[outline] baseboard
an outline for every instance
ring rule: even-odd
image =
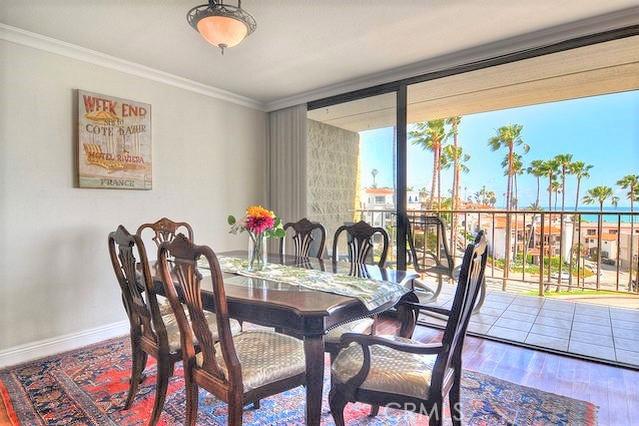
[[[64,335],[16,346],[0,351],[0,368],[18,364],[45,357],[59,353],[75,349],[104,340],[124,335],[129,332],[129,322],[125,320],[102,326]]]

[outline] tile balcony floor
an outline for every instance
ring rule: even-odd
[[[609,363],[620,364],[639,369],[639,310],[619,308],[538,297],[512,294],[488,289],[484,304],[478,313],[473,314],[468,330],[470,334],[489,337],[553,351],[601,360]],[[450,309],[456,286],[444,284],[439,297],[430,304]],[[419,317],[421,325],[430,325],[441,328],[444,323],[442,319],[423,313]],[[427,294],[418,292],[425,303],[428,298]]]

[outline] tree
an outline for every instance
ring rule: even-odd
[[[501,149],[507,149],[507,179],[506,202],[507,210],[510,210],[511,206],[512,191],[513,163],[515,151],[517,147],[521,147],[523,153],[527,153],[529,150],[529,146],[525,144],[521,136],[523,126],[518,124],[511,124],[501,127],[496,131],[496,135],[489,139],[488,144],[493,151],[497,151]]]
[[[451,192],[453,200],[453,210],[457,210],[460,193],[461,172],[465,174],[469,172],[469,168],[465,163],[470,159],[470,155],[464,153],[462,147],[456,147],[453,145],[447,145],[442,149],[441,168],[445,170],[453,166],[454,170],[453,186]]]
[[[558,172],[559,166],[555,160],[547,160],[543,162],[543,168],[544,173],[548,178],[548,209],[552,212],[552,197],[553,191],[552,191],[554,179],[556,178]]]
[[[479,204],[486,205],[493,207],[496,203],[496,195],[494,191],[488,189],[484,186],[482,186],[479,191],[475,192],[473,195],[475,202]]]
[[[553,181],[551,184],[550,190],[554,196],[554,210],[557,210],[558,196],[559,192],[563,194],[563,188],[561,182],[557,181]]]
[[[571,172],[572,158],[572,154],[560,154],[555,156],[554,160],[555,160],[558,166],[561,177],[562,198],[561,205],[561,210],[564,211],[565,209],[565,187],[566,175]]]
[[[603,212],[603,205],[609,198],[615,206],[618,201],[618,197],[614,196],[612,188],[605,186],[598,186],[588,190],[586,194],[583,198],[583,202],[589,205],[598,203],[600,213]],[[600,244],[602,231],[602,217],[601,213],[598,217],[598,238],[599,240],[597,254],[597,271],[599,271],[601,266],[601,248]],[[597,290],[598,288],[598,280],[597,282]]]
[[[576,161],[571,163],[570,168],[570,173],[575,177],[577,182],[576,186],[575,209],[576,212],[579,207],[579,201],[580,187],[582,179],[589,178],[590,176],[589,172],[593,166],[585,163],[582,161]],[[575,231],[577,215],[573,219],[573,223],[570,242],[571,240],[569,267],[570,272],[569,279],[569,290],[572,290],[572,274],[573,256],[575,241]]]
[[[541,177],[545,177],[546,176],[544,168],[544,160],[533,160],[530,165],[527,169],[527,173],[535,177],[536,179],[537,189],[535,205],[538,207],[540,206],[540,181]]]
[[[451,129],[450,133],[453,137],[453,144],[451,148],[448,146],[444,147],[444,155],[441,160],[448,161],[452,161],[453,165],[453,185],[452,192],[453,204],[452,209],[455,210],[459,208],[458,205],[459,204],[461,172],[468,173],[468,167],[462,164],[470,159],[469,155],[463,153],[462,149],[459,145],[458,139],[459,133],[459,126],[463,117],[459,116],[448,117],[445,121],[447,125],[451,125]]]
[[[524,168],[521,154],[514,153],[513,158],[512,164],[513,188],[514,196],[511,196],[511,202],[512,206],[516,209],[518,208],[518,193],[517,176],[524,174]],[[507,168],[508,162],[508,156],[506,156],[500,165],[507,170],[503,171],[506,176],[508,172]]]
[[[373,185],[372,183],[373,188],[376,188],[377,186],[376,181],[376,177],[379,173],[379,171],[375,168],[371,170],[371,174],[373,178]]]
[[[613,189],[608,186],[596,186],[596,187],[589,189],[586,194],[583,198],[583,202],[588,205],[597,204],[598,202],[600,212],[603,212],[603,204],[609,199],[618,201],[618,197],[613,196]]]
[[[628,192],[626,195],[630,202],[630,209],[631,213],[634,213],[634,202],[639,199],[639,175],[631,175],[633,174],[625,176],[621,179],[617,181],[617,185]],[[634,216],[631,214],[630,231],[629,254],[629,261],[630,265],[629,270],[629,291],[632,286],[633,265],[634,243]]]
[[[418,146],[425,150],[433,152],[433,171],[430,196],[430,208],[433,208],[435,191],[437,190],[438,202],[438,209],[440,204],[441,194],[441,150],[449,135],[445,131],[445,120],[440,119],[416,123],[409,132],[409,137],[413,145]]]
[[[579,201],[580,186],[582,179],[590,178],[590,174],[589,172],[593,167],[592,165],[586,164],[582,161],[577,161],[572,163],[570,173],[576,177],[577,181],[575,203],[575,211],[578,211]]]

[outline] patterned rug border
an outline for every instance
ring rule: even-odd
[[[33,420],[32,413],[20,413],[21,408],[15,409],[14,401],[8,388],[18,387],[22,388],[22,383],[6,383],[16,380],[10,373],[14,370],[53,361],[60,360],[66,357],[96,349],[123,341],[128,342],[128,335],[108,339],[88,345],[40,358],[0,368],[0,404],[4,405],[7,416],[12,423],[4,423],[0,422],[0,426],[17,426],[22,424],[19,418]],[[465,369],[466,374],[484,376],[501,384],[519,387],[532,394],[543,394],[549,398],[556,398],[570,402],[584,404],[587,424],[597,425],[599,406],[591,402],[528,386],[505,380],[495,376],[477,371]],[[110,423],[115,424],[105,413],[91,412],[93,416],[101,417]],[[95,402],[90,399],[88,395],[80,395],[81,399],[91,403],[95,408]],[[23,391],[21,397],[29,399]],[[2,409],[0,405],[0,420],[2,420]]]

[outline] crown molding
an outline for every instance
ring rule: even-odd
[[[389,70],[334,84],[266,103],[265,110],[272,111],[369,87],[413,77],[507,54],[545,46],[579,37],[639,24],[639,7],[633,7],[607,14],[560,25],[470,48]]]
[[[162,83],[206,96],[226,101],[254,109],[263,110],[265,106],[262,102],[228,91],[204,84],[182,77],[96,51],[6,24],[0,22],[0,40],[11,42],[78,60]]]

